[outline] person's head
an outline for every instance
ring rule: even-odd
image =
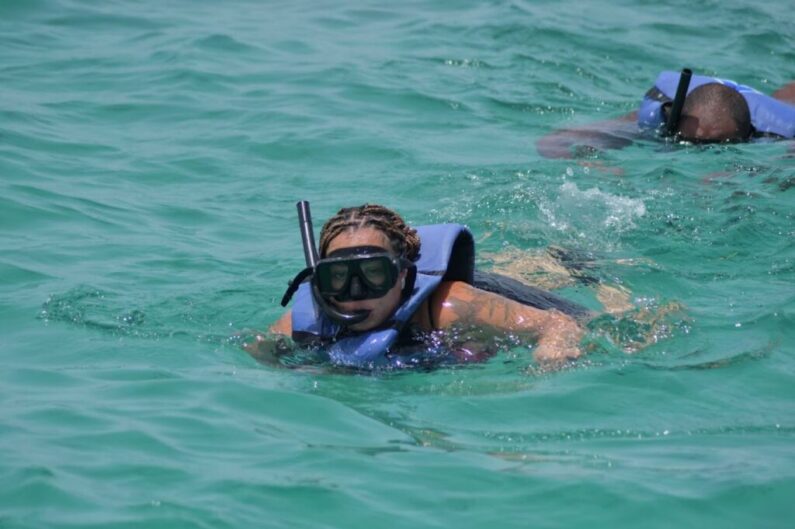
[[[752,131],[749,108],[743,96],[732,88],[719,83],[715,82],[702,85],[696,88],[686,97],[678,127],[678,133],[683,140],[699,143],[747,141],[751,135]]]
[[[338,309],[346,313],[352,313],[363,310],[370,311],[366,319],[349,327],[356,332],[372,329],[385,323],[401,303],[408,273],[406,264],[417,259],[419,255],[420,241],[416,230],[409,227],[397,213],[383,206],[366,204],[361,206],[341,209],[323,225],[320,236],[320,260],[332,264],[326,267],[327,283],[341,289],[341,295],[329,297],[328,301]]]

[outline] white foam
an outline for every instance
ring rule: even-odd
[[[605,242],[636,228],[635,221],[646,214],[646,208],[642,199],[625,197],[604,192],[596,187],[581,191],[574,182],[565,182],[560,186],[558,195],[553,201],[544,200],[538,206],[550,227],[562,232],[567,232],[579,239]]]

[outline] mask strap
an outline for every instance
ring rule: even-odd
[[[308,277],[312,275],[314,271],[312,267],[307,267],[296,275],[292,280],[288,282],[288,287],[281,301],[281,306],[285,307],[289,302],[292,297],[299,287],[302,282]]]
[[[417,276],[417,269],[416,264],[404,258],[401,258],[401,265],[403,269],[407,271],[407,273],[402,291],[402,303],[410,297],[413,292]]]

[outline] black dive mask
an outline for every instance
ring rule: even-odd
[[[407,260],[395,257],[383,248],[374,246],[360,246],[335,250],[326,258],[319,260],[316,265],[313,282],[319,294],[325,298],[340,302],[381,298],[389,292],[396,284],[401,270],[411,265]]]

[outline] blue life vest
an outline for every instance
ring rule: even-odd
[[[474,241],[467,227],[455,224],[442,224],[416,227],[421,241],[421,253],[417,262],[417,276],[412,293],[398,308],[386,326],[376,330],[353,334],[342,334],[341,326],[330,320],[316,305],[308,282],[301,284],[296,293],[292,313],[292,336],[298,343],[318,343],[332,364],[341,366],[370,369],[384,367],[403,367],[428,361],[427,352],[404,355],[396,354],[390,350],[397,340],[401,331],[428,297],[433,293],[442,281],[463,281],[472,284],[474,271]]]
[[[751,118],[751,122],[757,133],[772,134],[786,138],[795,138],[795,105],[791,105],[775,99],[745,85],[739,84],[733,81],[697,75],[693,75],[688,90],[688,94],[697,87],[709,83],[717,82],[732,88],[741,94],[747,102]],[[672,100],[675,96],[680,76],[680,72],[666,71],[660,74],[655,82],[654,88],[647,93],[642,102],[638,114],[638,123],[641,128],[650,129],[656,129],[665,123],[661,105]]]

